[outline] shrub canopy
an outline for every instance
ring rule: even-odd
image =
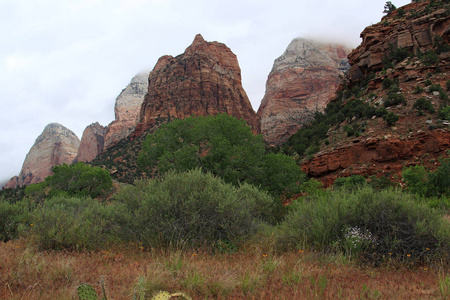
[[[281,154],[273,154],[265,155],[265,148],[261,135],[254,135],[244,121],[225,114],[220,114],[216,116],[190,117],[162,125],[154,134],[148,136],[143,145],[143,149],[138,158],[138,165],[149,173],[157,172],[161,174],[171,170],[184,171],[199,168],[222,178],[228,183],[238,185],[243,182],[249,183],[258,186],[276,196],[298,192],[299,186],[306,178],[302,173],[299,167],[291,157]]]

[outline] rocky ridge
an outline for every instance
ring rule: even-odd
[[[26,157],[19,175],[12,178],[4,187],[9,188],[37,183],[43,181],[47,176],[51,175],[51,170],[54,166],[65,163],[68,164],[72,163],[76,157],[80,143],[80,141],[76,135],[71,131],[58,123],[52,123],[47,125],[43,131],[36,140],[34,144],[31,148]]]
[[[88,162],[92,161],[95,157],[103,151],[105,142],[105,135],[108,129],[104,127],[97,122],[90,125],[84,130],[78,150],[77,155],[75,161],[82,162]]]
[[[243,119],[250,125],[255,133],[260,131],[259,118],[253,110],[249,100],[242,86],[240,68],[235,54],[224,44],[216,42],[206,42],[199,33],[184,53],[175,57],[169,56],[164,56],[160,58],[149,76],[149,87],[140,111],[140,121],[132,136],[137,137],[147,130],[161,123],[176,119],[182,119],[192,115],[204,116],[225,113]]]
[[[130,135],[134,130],[139,121],[141,106],[144,100],[144,98],[148,90],[148,72],[142,72],[135,75],[127,86],[119,95],[116,99],[114,108],[115,116],[115,120],[108,125],[106,131],[104,138],[104,147],[107,148]]]
[[[450,104],[448,93],[450,65],[450,48],[449,44],[450,24],[449,4],[441,4],[443,8],[434,6],[428,1],[403,6],[385,17],[381,22],[366,28],[361,35],[363,41],[349,56],[351,68],[348,74],[348,81],[339,88],[338,96],[332,100],[345,106],[360,100],[372,107],[379,108],[384,107],[388,113],[398,116],[398,121],[390,127],[382,118],[374,116],[368,119],[353,118],[330,128],[325,143],[321,144],[319,152],[303,161],[302,168],[307,174],[320,180],[327,185],[332,184],[337,177],[353,175],[366,175],[386,176],[393,180],[398,180],[404,167],[423,163],[427,168],[434,169],[439,163],[438,157],[447,156],[450,145],[450,133],[449,122],[441,119],[440,109]],[[416,105],[419,99],[429,105],[427,109],[419,109]],[[398,104],[388,104],[391,99],[402,99]],[[355,133],[349,133],[348,128],[356,129]]]
[[[261,117],[261,131],[266,142],[270,144],[282,144],[304,124],[309,123],[314,116],[315,112],[323,110],[334,95],[337,87],[341,84],[343,75],[348,69],[347,56],[351,49],[342,45],[318,42],[301,38],[293,40],[282,55],[276,59],[267,80],[265,94],[257,114]]]

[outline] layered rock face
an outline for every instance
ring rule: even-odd
[[[194,115],[202,116],[223,113],[245,120],[252,128],[255,133],[259,132],[259,118],[253,110],[249,100],[241,84],[241,71],[236,57],[226,45],[216,42],[206,42],[201,35],[197,35],[192,44],[186,49],[184,53],[176,57],[168,56],[161,57],[150,74],[148,91],[141,108],[140,121],[133,136],[139,136],[144,131],[160,123],[169,121],[173,119],[182,119]]]
[[[75,160],[81,162],[90,162],[100,153],[101,153],[104,148],[105,140],[105,136],[107,129],[97,122],[90,125],[84,130],[80,144],[78,149],[77,156]]]
[[[341,176],[356,175],[360,175],[367,176],[377,174],[380,172],[388,172],[400,176],[404,166],[420,164],[420,158],[427,154],[429,159],[437,161],[439,156],[443,155],[450,147],[450,132],[440,130],[431,132],[419,132],[407,138],[400,138],[396,137],[384,138],[375,137],[360,141],[356,139],[353,144],[342,147],[333,151],[319,154],[310,160],[302,164],[303,171],[310,176],[315,177],[320,177],[322,182],[327,186],[333,183],[336,178]],[[351,167],[351,172],[345,171]]]
[[[56,123],[48,124],[36,140],[26,157],[20,173],[18,177],[14,177],[4,186],[7,188],[14,188],[12,187],[27,185],[43,181],[48,176],[52,174],[51,170],[54,166],[65,163],[70,164],[76,157],[80,143],[79,139],[73,132],[61,125]]]
[[[439,164],[439,157],[449,157],[447,152],[450,147],[450,123],[441,120],[442,115],[437,112],[448,104],[448,93],[445,89],[450,69],[450,54],[449,50],[450,32],[450,17],[446,12],[450,8],[449,4],[437,3],[433,5],[428,1],[407,4],[384,17],[381,22],[366,28],[361,34],[363,41],[349,56],[351,67],[348,73],[349,80],[341,89],[348,90],[356,89],[359,93],[335,98],[345,106],[355,100],[360,100],[373,107],[383,105],[388,112],[397,116],[399,120],[389,126],[382,118],[374,116],[363,118],[355,117],[340,124],[333,125],[329,130],[327,136],[328,143],[321,144],[321,150],[314,157],[303,162],[302,167],[305,173],[320,180],[326,185],[331,185],[338,176],[361,175],[367,177],[371,175],[383,176],[398,182],[404,167],[420,164],[433,171]],[[420,99],[428,101],[432,109],[425,112],[415,106]],[[388,101],[400,96],[404,99],[403,103],[389,106]],[[363,128],[356,137],[345,130],[349,128]],[[428,82],[443,89],[439,92],[433,92]],[[383,82],[393,82],[391,88],[383,88]],[[433,57],[433,63],[427,62],[427,57]],[[444,9],[435,6],[444,5]]]
[[[450,18],[444,8],[434,11],[417,18],[411,18],[405,23],[405,18],[398,18],[398,10],[383,18],[382,22],[376,24],[366,28],[361,34],[362,42],[349,56],[349,61],[352,66],[349,72],[349,79],[354,82],[360,81],[371,72],[381,71],[383,67],[383,59],[388,56],[391,49],[404,48],[408,50],[411,54],[420,52],[425,52],[434,46],[436,37],[441,37],[445,43],[449,44],[450,38]],[[417,11],[423,11],[424,7],[428,5],[428,1],[408,4],[402,8],[405,14],[417,13]]]
[[[261,117],[261,131],[266,142],[273,144],[282,144],[303,125],[311,121],[316,111],[322,111],[333,96],[337,88],[342,81],[340,76],[350,68],[346,58],[351,49],[341,45],[320,43],[300,38],[293,40],[284,53],[275,60],[272,70],[268,77],[265,94],[257,114]]]
[[[144,100],[145,95],[148,90],[148,72],[141,72],[134,76],[129,84],[119,95],[116,99],[115,106],[115,120],[108,125],[104,139],[104,147],[106,148],[129,136],[131,132],[133,132],[139,120],[141,106]]]

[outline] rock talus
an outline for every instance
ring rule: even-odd
[[[260,126],[259,118],[253,109],[241,83],[241,73],[236,56],[225,44],[214,42],[206,42],[201,35],[197,35],[192,43],[183,54],[175,57],[169,56],[164,56],[160,58],[154,68],[150,73],[148,90],[140,111],[140,122],[132,136],[137,137],[146,130],[171,119],[182,119],[194,115],[203,116],[224,113],[234,116],[239,119],[244,119],[252,128],[253,132],[258,133]]]
[[[73,132],[61,125],[56,123],[48,124],[36,140],[26,157],[19,176],[13,178],[4,186],[9,188],[37,183],[43,181],[48,176],[52,174],[51,169],[55,166],[65,163],[70,164],[76,157],[80,143],[79,139]]]
[[[297,38],[292,41],[284,53],[275,60],[272,70],[267,79],[265,95],[257,114],[261,117],[261,131],[266,142],[270,144],[280,144],[284,142],[302,126],[313,119],[315,112],[323,110],[334,95],[337,88],[342,81],[340,77],[349,67],[346,56],[351,50],[343,45],[321,43],[301,38]]]

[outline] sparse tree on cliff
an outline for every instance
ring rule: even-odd
[[[395,10],[396,10],[396,6],[394,4],[393,5],[391,1],[387,1],[384,7],[384,9],[383,13],[385,13],[389,14]]]

